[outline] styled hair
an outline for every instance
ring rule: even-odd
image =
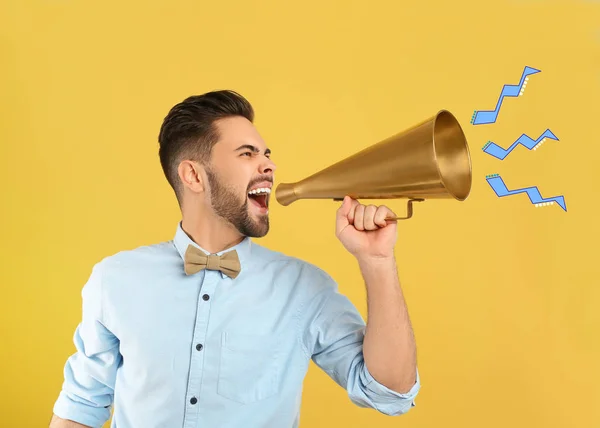
[[[254,110],[249,101],[235,91],[229,90],[218,90],[199,95],[191,96],[172,107],[162,124],[159,135],[159,156],[162,168],[167,180],[173,189],[180,204],[182,203],[181,199],[182,185],[178,175],[178,166],[182,160],[191,160],[206,164],[210,162],[212,150],[220,137],[215,122],[221,119],[236,116],[243,116],[251,122],[254,122]]]

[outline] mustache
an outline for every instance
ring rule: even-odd
[[[264,182],[268,182],[272,184],[273,184],[273,177],[269,176],[262,176],[254,180],[248,185],[248,189],[249,189],[256,184]]]

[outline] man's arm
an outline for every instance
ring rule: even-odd
[[[75,422],[59,418],[59,417],[55,415],[54,414],[50,423],[49,428],[92,428],[85,425],[80,424]]]
[[[386,207],[365,206],[346,196],[336,215],[336,235],[344,246],[357,260],[367,289],[368,305],[368,320],[367,325],[349,299],[338,292],[336,283],[324,272],[313,279],[319,291],[313,295],[303,307],[302,342],[308,355],[312,357],[313,361],[340,385],[346,389],[351,400],[359,406],[374,408],[385,414],[398,415],[406,412],[415,405],[414,400],[420,388],[420,381],[416,361],[416,346],[406,306],[399,283],[394,255],[397,229],[395,222],[388,224],[386,218],[395,214]]]
[[[102,278],[102,269],[106,266],[102,262],[94,266],[91,276],[83,288],[82,293],[83,306],[82,319],[76,329],[73,340],[77,351],[67,359],[64,369],[64,380],[61,390],[53,408],[52,427],[62,428],[69,427],[84,427],[101,428],[110,417],[110,412],[113,400],[117,369],[121,361],[118,338],[110,331],[105,311]]]
[[[364,205],[347,196],[338,210],[336,216],[336,235],[342,244],[357,260],[366,285],[368,302],[368,319],[364,342],[364,357],[373,377],[383,384],[396,392],[405,393],[411,390],[417,380],[416,367],[416,347],[412,328],[397,273],[394,249],[397,239],[397,221],[388,222],[385,218],[395,218],[395,214],[387,206]]]
[[[415,385],[417,368],[416,357],[416,346],[413,332],[404,298],[399,282],[395,258],[358,259],[362,275],[366,285],[368,318],[365,335],[363,352],[366,363],[373,377],[389,388],[400,393],[407,393]]]

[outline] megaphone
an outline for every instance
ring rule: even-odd
[[[427,199],[454,199],[460,201],[465,201],[470,193],[472,182],[472,170],[470,154],[465,135],[457,119],[448,110],[441,110],[432,117],[406,130],[396,134],[332,165],[300,181],[293,183],[282,183],[277,186],[275,194],[277,201],[282,205],[286,206],[299,199],[331,199],[339,202],[347,195],[355,199],[392,199],[407,198],[407,216],[390,218],[386,220],[401,220],[411,218],[413,213],[412,202],[421,202]]]

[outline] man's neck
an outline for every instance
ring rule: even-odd
[[[212,218],[209,216],[196,215],[185,213],[182,219],[182,229],[192,240],[202,248],[210,253],[216,253],[235,246],[245,238],[231,225],[226,224],[223,220],[216,218]]]

